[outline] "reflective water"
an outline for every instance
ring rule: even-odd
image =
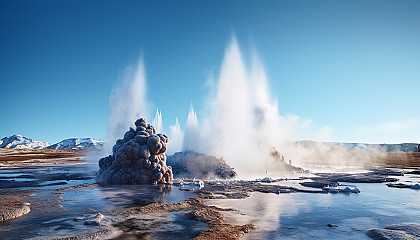
[[[236,225],[251,223],[256,225],[260,228],[245,235],[246,239],[368,239],[365,233],[369,228],[384,227],[391,224],[408,222],[420,223],[420,191],[411,189],[390,188],[383,184],[360,184],[354,184],[362,191],[358,194],[330,194],[296,193],[269,194],[255,192],[247,199],[225,199],[205,200],[207,204],[225,208],[234,208],[240,211],[223,212],[227,222]],[[23,239],[73,236],[95,232],[102,227],[84,225],[84,220],[100,212],[104,214],[104,222],[112,226],[119,222],[127,220],[110,215],[109,210],[121,208],[146,205],[152,203],[166,203],[179,202],[197,195],[193,192],[181,191],[179,187],[167,185],[97,186],[60,191],[55,189],[83,184],[95,183],[94,173],[83,166],[46,166],[1,170],[0,180],[14,180],[18,182],[36,182],[40,184],[34,187],[21,187],[17,189],[32,189],[35,196],[24,200],[31,203],[31,212],[25,216],[0,224],[0,239]],[[123,237],[129,238],[172,239],[186,239],[193,238],[201,230],[208,228],[207,224],[189,220],[182,217],[185,212],[146,214],[130,216],[137,225],[126,231]],[[299,185],[299,176],[308,177],[312,174],[291,174],[282,176],[282,181],[263,184],[276,184],[305,189],[313,189]],[[407,174],[398,178],[403,183],[412,184],[420,182],[420,176]],[[268,177],[279,178],[272,173]],[[5,187],[0,184],[0,190]],[[73,220],[80,217],[80,221]]]
[[[259,229],[245,235],[244,239],[370,239],[364,234],[369,228],[384,227],[391,224],[408,222],[415,223],[420,223],[420,190],[390,188],[381,183],[369,184],[360,184],[356,186],[362,191],[358,194],[321,194],[305,193],[275,194],[253,193],[250,198],[239,199],[206,200],[207,204],[225,208],[237,208],[240,212],[224,212],[227,223],[242,224],[252,223],[259,226]],[[332,227],[326,225],[331,223]]]
[[[59,237],[78,236],[95,232],[104,228],[103,226],[92,226],[84,225],[84,221],[98,212],[103,213],[104,217],[103,221],[108,229],[115,230],[119,229],[111,225],[125,219],[114,216],[106,211],[125,207],[142,206],[152,203],[164,203],[179,202],[197,195],[193,192],[180,191],[178,187],[167,185],[96,186],[72,189],[64,191],[56,191],[60,188],[85,184],[96,183],[95,176],[81,167],[53,167],[49,168],[39,167],[33,167],[22,169],[9,169],[1,174],[4,179],[37,183],[38,185],[34,186],[11,188],[0,184],[0,189],[12,189],[31,190],[34,196],[24,200],[31,204],[31,211],[24,216],[0,224],[0,239],[45,239],[53,237]],[[171,213],[152,216],[154,221],[158,222],[159,228],[144,229],[140,234],[152,239],[167,239],[169,235],[179,239],[192,238],[201,230],[208,228],[207,224],[182,218],[182,213]],[[135,232],[126,234],[135,236],[140,232],[136,230]],[[78,179],[79,174],[83,179]],[[78,217],[82,220],[75,221]]]

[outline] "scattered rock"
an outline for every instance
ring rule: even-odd
[[[316,174],[319,176],[311,179],[314,180],[322,180],[332,182],[334,183],[339,182],[363,183],[372,183],[393,182],[398,181],[398,179],[388,177],[388,174],[382,174],[382,172],[369,172],[365,173],[350,174],[346,173],[324,173]]]
[[[390,183],[386,184],[388,187],[401,188],[410,188],[410,186],[406,184],[400,183]]]
[[[354,173],[318,173],[316,177],[308,178],[313,181],[301,182],[300,184],[307,187],[322,188],[326,186],[339,186],[338,182],[363,183],[374,183],[391,182],[395,182],[399,180],[388,176],[401,176],[402,172],[385,169],[377,169],[370,172],[352,174]]]
[[[337,225],[329,224],[325,225],[328,227],[339,227]]]
[[[99,226],[101,224],[101,220],[102,220],[104,216],[100,213],[99,213],[95,215],[93,219],[86,220],[84,223],[84,225],[88,225]]]
[[[397,183],[390,183],[386,184],[388,187],[401,188],[408,188],[415,189],[417,189],[415,190],[420,189],[420,184],[413,184]]]
[[[324,188],[325,186],[329,186],[334,187],[338,186],[338,184],[337,182],[333,182],[326,180],[315,180],[317,181],[303,182],[299,183],[303,186],[307,187],[320,188]]]

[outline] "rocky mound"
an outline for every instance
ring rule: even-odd
[[[168,139],[166,135],[162,134],[157,134],[155,128],[151,125],[147,123],[145,119],[141,118],[135,122],[136,130],[130,128],[124,135],[123,139],[118,139],[113,147],[113,154],[99,160],[99,166],[98,181],[105,184],[132,184],[155,183],[171,183],[173,178],[172,169],[166,165],[166,146]]]
[[[238,174],[228,165],[227,165],[223,158],[219,158],[191,151],[187,151],[183,152],[178,152],[171,156],[168,156],[167,164],[172,167],[173,173],[176,178],[188,178],[211,179],[217,178],[222,179],[229,179],[234,177]]]
[[[402,239],[418,239],[420,236],[420,224],[410,223],[405,223],[403,224],[396,224],[385,227],[385,229],[379,229],[377,228],[369,230],[366,234],[371,238],[375,240]]]
[[[2,222],[21,216],[30,212],[30,204],[27,202],[21,200],[25,198],[32,196],[32,195],[24,191],[18,190],[13,191],[11,190],[2,190],[4,191],[0,191],[0,222]]]

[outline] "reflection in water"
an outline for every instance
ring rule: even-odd
[[[126,185],[122,186],[120,185],[100,186],[100,197],[108,201],[112,204],[118,207],[123,207],[144,206],[151,203],[164,203],[167,196],[170,194],[172,189],[171,185],[163,184],[156,185]]]
[[[420,223],[420,200],[420,191],[409,189],[400,189],[390,188],[381,183],[363,184],[359,182],[360,194],[323,194],[297,193],[274,195],[276,194],[252,193],[249,198],[241,199],[222,199],[206,200],[206,204],[224,208],[235,208],[240,212],[228,212],[224,213],[227,222],[237,225],[250,223],[260,226],[257,230],[245,235],[243,239],[370,239],[364,234],[368,229],[382,227],[397,223]]]
[[[26,179],[31,183],[38,183],[18,188],[21,189],[29,189],[34,196],[24,200],[31,204],[31,211],[23,216],[0,224],[0,239],[46,239],[56,237],[78,236],[94,232],[108,226],[94,226],[84,225],[84,220],[94,215],[99,211],[105,215],[104,221],[125,221],[109,214],[106,210],[112,210],[125,207],[142,206],[152,203],[161,203],[180,202],[197,195],[193,192],[180,191],[178,187],[163,184],[157,185],[130,185],[108,186],[96,186],[72,189],[65,191],[55,190],[64,187],[94,183],[96,174],[82,164],[67,166],[34,166],[19,168],[3,168],[0,177],[4,181],[13,177],[13,182],[24,183]],[[160,221],[167,223],[165,228],[174,229],[185,229],[188,234],[196,234],[199,229],[204,229],[207,225],[194,221],[181,219],[181,214],[170,214],[170,218],[163,216]],[[160,227],[155,234],[152,230],[146,234],[153,235],[158,239],[167,239],[168,231],[159,232]],[[63,181],[66,185],[45,185]],[[1,183],[0,190],[6,187]],[[78,218],[83,219],[74,221]]]
[[[274,194],[269,194],[257,192],[253,192],[249,198],[241,199],[223,199],[205,200],[207,205],[215,205],[224,208],[233,208],[239,210],[239,212],[226,212],[225,217],[226,223],[236,225],[253,224],[258,226],[260,231],[273,231],[279,228],[280,224],[280,214],[295,214],[298,210],[293,203],[293,198],[289,195],[285,195],[282,201],[278,201],[278,196]]]
[[[89,226],[84,225],[84,220],[80,221],[74,221],[75,218],[90,216],[97,214],[90,211],[94,210],[99,211],[105,215],[105,220],[114,219],[104,210],[111,210],[124,207],[143,206],[152,203],[160,203],[179,202],[197,195],[193,192],[180,191],[177,187],[162,184],[160,185],[130,185],[108,186],[96,186],[69,190],[62,193],[49,190],[42,190],[33,192],[35,196],[26,200],[31,203],[31,212],[25,216],[0,224],[0,239],[26,239],[30,238],[41,239],[45,239],[53,237],[60,237],[77,236],[94,232],[101,227]],[[206,228],[206,224],[202,224],[195,221],[180,219],[181,215],[173,214],[172,219],[167,219],[168,216],[162,216],[159,221],[167,223],[166,227],[174,231],[179,228],[184,229],[189,229],[188,234],[195,234],[200,230]],[[167,238],[166,232],[160,232],[160,229],[155,229],[157,233],[152,229],[145,231],[146,235],[156,235],[158,240]],[[115,221],[123,221],[123,219],[116,218]]]

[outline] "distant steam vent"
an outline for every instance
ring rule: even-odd
[[[147,123],[145,119],[141,118],[135,122],[136,130],[130,128],[124,135],[123,139],[118,139],[113,147],[112,154],[99,160],[99,165],[100,169],[98,175],[98,181],[107,184],[132,184],[155,183],[168,183],[172,182],[173,176],[171,167],[166,165],[166,148],[168,141],[168,137],[163,134],[157,134],[155,128],[151,125]]]

